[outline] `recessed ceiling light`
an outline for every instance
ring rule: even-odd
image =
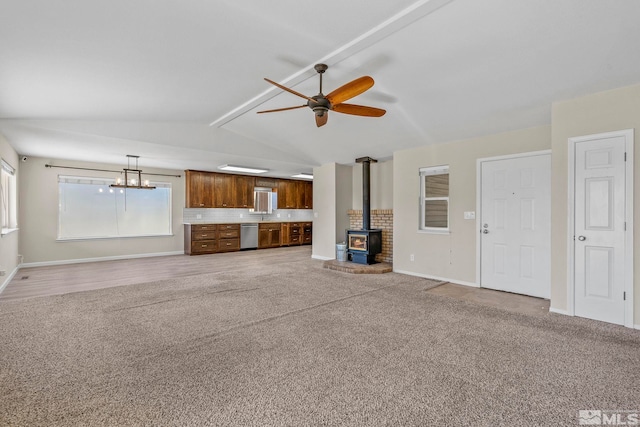
[[[250,167],[237,166],[225,164],[226,165],[220,165],[217,169],[228,171],[240,172],[249,173],[256,173],[254,174],[265,173],[269,171],[265,169],[252,168]]]
[[[291,176],[294,178],[313,179],[313,175],[304,173],[301,173],[299,174]]]

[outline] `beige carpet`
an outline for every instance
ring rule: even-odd
[[[588,320],[555,315],[529,316],[433,295],[425,291],[435,282],[393,273],[369,276],[353,275],[322,269],[322,262],[293,257],[278,263],[254,261],[247,268],[151,283],[0,303],[0,425],[96,425],[353,426],[514,425],[523,426],[578,425],[578,410],[640,410],[640,332]]]

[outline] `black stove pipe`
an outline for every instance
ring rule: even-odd
[[[356,159],[356,163],[362,163],[363,177],[363,230],[370,230],[371,219],[370,196],[370,163],[374,163],[378,161],[369,157],[364,157]]]

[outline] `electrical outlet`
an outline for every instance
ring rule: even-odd
[[[290,218],[291,218],[291,214],[287,214],[287,217]]]
[[[314,212],[314,218],[318,218],[318,213],[316,212]]]
[[[202,215],[200,214],[196,214],[196,219],[202,219]]]
[[[243,218],[243,214],[241,212],[239,215],[240,218]]]
[[[415,257],[414,254],[410,254],[410,260],[411,262],[415,261]]]
[[[280,213],[277,213],[277,218],[280,218]]]

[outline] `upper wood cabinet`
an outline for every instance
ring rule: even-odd
[[[298,209],[298,200],[297,194],[298,190],[297,185],[297,181],[287,180],[281,179],[278,183],[278,194],[277,198],[278,202],[278,209]]]
[[[300,199],[301,203],[299,205],[299,209],[313,209],[313,183],[309,181],[299,181],[300,189],[300,194],[301,192]]]
[[[235,180],[233,175],[227,174],[214,174],[214,207],[219,208],[230,208],[235,207],[235,198],[236,194],[235,189]]]
[[[234,175],[235,183],[235,207],[240,208],[246,208],[250,209],[254,207],[254,197],[255,177],[248,176]]]
[[[278,209],[313,209],[313,183],[308,181],[269,178],[189,170],[185,170],[186,186],[185,207],[190,208],[241,208],[250,209],[254,207],[254,187],[261,187],[271,188],[277,190],[278,196]]]
[[[280,180],[278,187],[278,209],[313,209],[313,183],[306,181],[284,180]]]
[[[185,171],[186,187],[186,193],[185,204],[187,208],[210,208],[214,207],[214,182],[213,173],[187,170]]]

